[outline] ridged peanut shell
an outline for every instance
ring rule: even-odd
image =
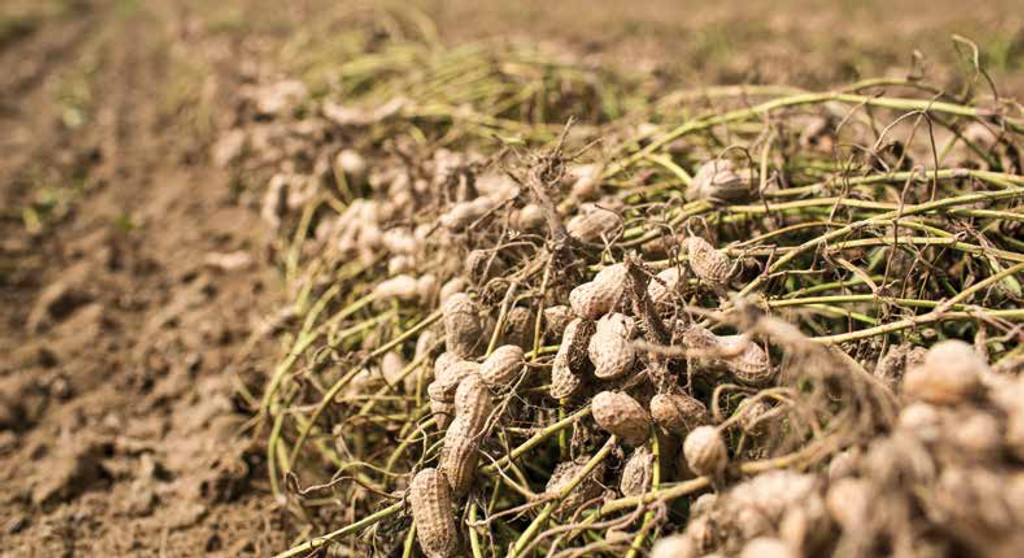
[[[591,403],[592,414],[599,427],[616,436],[626,445],[635,446],[642,444],[650,435],[650,420],[646,412],[639,402],[625,393],[606,391],[595,395]]]
[[[738,201],[748,198],[752,192],[752,185],[750,180],[736,172],[731,161],[727,159],[715,159],[704,163],[694,175],[690,185],[687,189],[687,197],[689,201],[703,200],[726,201]]]
[[[728,454],[726,446],[717,428],[709,425],[697,427],[688,434],[683,445],[683,452],[688,466],[694,473],[704,476],[715,476],[721,474],[728,464]]]
[[[775,372],[771,366],[769,356],[762,347],[752,340],[740,335],[720,336],[720,349],[729,356],[721,358],[722,363],[735,378],[745,384],[753,386],[764,386],[770,384],[774,378]]]
[[[602,237],[607,238],[620,226],[620,220],[615,212],[595,206],[588,203],[581,211],[581,213],[571,218],[566,225],[567,232],[572,236],[584,242],[593,243],[601,241]]]
[[[458,498],[467,493],[475,477],[479,458],[479,440],[474,431],[474,426],[468,416],[461,416],[457,414],[456,418],[449,427],[445,434],[440,457],[440,469],[449,483],[454,496]]]
[[[706,406],[700,401],[689,395],[681,393],[662,393],[654,396],[650,402],[650,409],[652,417],[657,424],[669,432],[678,435],[683,435],[697,427],[708,423],[710,419]]]
[[[622,468],[620,483],[620,490],[623,495],[629,497],[646,493],[651,486],[654,468],[654,456],[650,448],[645,445],[637,448],[626,461]]]
[[[463,422],[468,434],[474,438],[481,432],[494,407],[492,395],[479,374],[471,374],[464,378],[459,384],[454,397],[455,412],[457,420]]]
[[[987,369],[987,365],[969,344],[958,340],[948,340],[937,343],[929,350],[921,364],[908,370],[904,378],[902,389],[903,394],[909,398],[942,405],[953,405],[971,399],[980,393],[982,386],[981,380]]]
[[[457,389],[461,381],[468,376],[478,373],[480,368],[480,364],[470,361],[446,358],[444,363],[439,356],[438,362],[435,366],[435,379],[428,388],[428,393],[431,398],[444,401],[453,401]],[[441,364],[446,364],[441,368]]]
[[[483,331],[477,304],[465,293],[456,293],[449,297],[443,306],[443,321],[445,329],[447,351],[452,353],[462,358],[469,358],[475,355],[482,343]]]
[[[630,340],[609,328],[602,328],[599,322],[597,330],[590,340],[588,347],[589,360],[594,364],[594,373],[597,378],[605,380],[615,379],[624,375],[631,371],[635,361],[635,350]]]
[[[495,349],[493,353],[482,363],[479,373],[484,382],[493,389],[507,386],[517,378],[525,365],[523,349],[516,345],[504,345]]]
[[[579,285],[570,292],[570,305],[577,316],[594,320],[614,309],[622,296],[625,286],[627,274],[624,264],[614,264],[599,271],[592,281]]]
[[[444,476],[436,469],[429,468],[419,471],[410,484],[409,499],[413,519],[416,525],[416,537],[422,551],[429,558],[453,558],[459,554],[459,541],[454,504],[450,485]]]
[[[686,239],[688,262],[695,275],[704,282],[712,286],[723,287],[728,283],[731,266],[728,256],[716,249],[703,238],[693,236]]]

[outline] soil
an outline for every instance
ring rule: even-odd
[[[233,0],[214,7],[196,0],[11,1],[0,8],[0,297],[0,556],[131,556],[267,555],[285,548],[296,536],[267,490],[260,432],[250,428],[246,392],[255,391],[278,349],[264,337],[283,309],[282,278],[267,254],[269,232],[258,214],[259,185],[243,185],[208,156],[220,130],[230,127],[243,87],[273,75],[289,74],[278,51],[308,23],[341,20],[345,11],[324,1],[306,1],[288,9],[260,0]],[[874,27],[882,3],[788,2],[785,10],[726,2],[700,8],[660,0],[635,11],[631,2],[612,2],[598,11],[588,2],[564,2],[552,12],[540,11],[547,2],[528,2],[512,13],[513,3],[477,14],[474,2],[416,2],[435,18],[447,43],[477,38],[502,30],[570,45],[582,55],[621,63],[634,56],[698,82],[781,81],[825,86],[875,72],[908,72],[913,47],[922,46],[929,55],[948,42],[948,30],[985,31],[984,41],[1017,55],[993,71],[1010,77],[1024,49],[1024,26],[1009,1],[990,3],[965,16],[954,1],[949,11],[919,1],[888,8],[884,22]],[[717,43],[708,29],[741,31]],[[806,64],[793,64],[803,51],[817,51]],[[834,37],[835,54],[824,54],[826,37]],[[1021,81],[997,79],[1012,90]]]

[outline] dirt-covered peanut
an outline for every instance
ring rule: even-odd
[[[904,377],[902,392],[907,398],[942,405],[954,405],[972,399],[982,392],[982,377],[988,370],[987,364],[977,354],[972,346],[960,340],[946,340],[936,344],[927,352],[922,363],[909,369]]]
[[[495,349],[484,361],[481,365],[479,373],[484,382],[493,389],[507,387],[517,378],[525,365],[523,349],[516,345],[504,345]]]
[[[724,287],[729,283],[731,264],[727,255],[713,246],[703,238],[695,236],[686,238],[687,258],[690,268],[698,279],[711,286],[719,288]]]
[[[708,423],[710,418],[707,408],[701,401],[685,393],[662,393],[654,396],[649,403],[652,418],[657,424],[668,432],[677,435],[684,435],[697,427]]]
[[[749,176],[743,176],[735,170],[732,162],[727,159],[714,159],[704,163],[695,174],[687,191],[687,197],[690,201],[701,200],[708,200],[726,202],[744,200],[751,196],[752,186]]]
[[[637,446],[647,440],[650,434],[650,419],[642,405],[629,395],[621,392],[604,391],[595,395],[591,403],[591,409],[593,416],[599,427],[616,436],[626,445]]]
[[[619,487],[621,492],[624,496],[635,496],[646,493],[650,488],[653,480],[654,464],[654,455],[648,445],[637,447],[626,461],[622,468]]]
[[[601,495],[603,491],[601,481],[606,468],[603,462],[597,465],[591,472],[587,474],[577,486],[567,494],[556,510],[556,514],[563,517],[569,516],[585,503]],[[584,455],[578,457],[574,460],[560,463],[556,466],[546,485],[544,493],[547,496],[557,496],[577,476],[583,472],[592,456]]]
[[[483,329],[478,305],[466,293],[458,293],[449,297],[443,306],[443,321],[445,329],[447,351],[452,353],[462,358],[470,358],[478,352],[484,341]]]
[[[614,310],[622,297],[626,282],[627,273],[624,264],[614,264],[599,271],[592,281],[577,286],[570,293],[570,305],[577,316],[595,320],[605,314]]]
[[[693,429],[687,436],[683,445],[683,451],[688,467],[698,475],[707,476],[716,476],[721,474],[729,463],[728,451],[719,431],[715,426],[705,425]]]
[[[597,322],[595,332],[588,343],[588,356],[594,367],[594,376],[606,380],[618,378],[626,374],[632,370],[636,356],[631,340],[634,327],[632,319],[621,314],[612,313],[604,316]]]
[[[900,384],[907,370],[922,363],[926,352],[925,348],[913,346],[909,342],[891,346],[888,350],[879,360],[872,374],[877,378],[893,392],[897,392]]]
[[[825,498],[826,508],[830,516],[844,529],[855,532],[858,528],[865,526],[870,519],[872,504],[876,497],[872,483],[866,479],[851,477],[844,477],[830,483]]]
[[[453,558],[459,554],[459,537],[456,524],[456,514],[450,485],[440,472],[431,467],[418,472],[411,482],[409,492],[409,502],[413,519],[416,526],[416,538],[423,553],[429,558]]]
[[[533,312],[526,307],[517,306],[510,309],[507,315],[502,334],[502,343],[517,346],[524,351],[529,351],[533,349],[535,321]]]
[[[515,227],[522,232],[534,232],[543,230],[546,223],[546,217],[542,209],[537,204],[527,204],[516,213],[513,222]]]

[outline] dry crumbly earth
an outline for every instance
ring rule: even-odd
[[[219,130],[232,126],[241,90],[248,84],[330,70],[332,32],[342,25],[351,9],[321,0],[308,0],[289,7],[259,0],[142,2],[129,0],[9,0],[0,5],[0,299],[0,556],[138,555],[143,556],[266,555],[286,547],[298,536],[267,492],[260,437],[246,426],[252,410],[238,388],[256,389],[279,348],[262,340],[282,311],[281,275],[267,255],[268,233],[257,213],[261,185],[240,183],[208,155]],[[1024,59],[1024,16],[1012,0],[985,2],[965,13],[960,2],[830,2],[792,0],[748,6],[746,2],[550,2],[532,1],[479,7],[477,2],[414,2],[437,22],[443,41],[452,43],[502,33],[555,44],[587,59],[629,69],[658,69],[669,81],[695,84],[761,82],[825,87],[860,77],[910,71],[914,48],[922,53],[929,71],[955,84],[955,58],[948,38],[953,31],[978,40],[1003,94],[1021,92]]]

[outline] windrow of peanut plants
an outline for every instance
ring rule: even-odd
[[[299,80],[256,86],[217,151],[249,183],[266,184],[262,213],[278,234],[272,248],[293,300],[275,329],[282,358],[251,400],[267,436],[266,459],[275,496],[308,530],[279,556],[304,556],[319,549],[359,556],[753,556],[1000,554],[1024,546],[1024,365],[1022,113],[1019,105],[987,95],[959,99],[924,81],[879,79],[820,92],[761,85],[672,90],[651,77],[624,76],[521,45],[486,43],[440,48],[425,21],[394,18],[381,27],[354,31],[349,53],[328,72],[330,84],[311,91]]]

